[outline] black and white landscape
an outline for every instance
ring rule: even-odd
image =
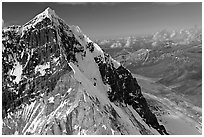
[[[2,135],[202,135],[202,34],[201,25],[199,17],[191,17],[195,11],[199,8],[202,3],[20,3],[3,3],[2,53]],[[163,28],[162,24],[155,23],[149,11],[141,12],[148,7],[154,12],[163,11],[163,18],[168,17],[166,12],[170,7],[175,11],[180,8],[178,15],[185,21],[185,14],[184,12],[186,8],[190,11],[196,8],[187,18],[195,19],[188,22],[186,28],[174,29],[170,27]],[[21,12],[29,11],[25,15],[33,13],[36,9],[28,10],[31,5],[41,8],[45,6],[47,7],[36,12],[39,13],[32,17],[18,17],[17,25],[13,25],[9,19],[16,18],[12,13],[18,7],[26,7],[18,11]],[[152,29],[143,28],[145,32],[138,28],[139,33],[136,34],[137,29],[131,28],[127,28],[133,25],[135,20],[146,20],[146,18],[152,19]],[[115,14],[114,20],[118,23],[115,27],[120,27],[121,21],[126,27],[127,32],[122,28],[112,33],[115,28],[108,27],[104,13],[109,12],[108,18]],[[117,14],[124,11],[127,7],[137,13],[138,19],[130,19],[126,22],[128,18],[124,16],[120,18]],[[106,24],[106,28],[100,28],[101,32],[97,32],[95,20],[104,16],[104,22],[98,24],[102,25]],[[91,16],[84,12],[79,14],[79,9],[93,13],[93,20],[88,20]],[[77,24],[85,24],[85,29],[91,36],[85,33]],[[55,7],[62,13],[63,17],[68,16],[65,20],[56,12]],[[77,25],[71,25],[67,19],[72,20],[76,21]],[[13,6],[11,13],[7,13],[8,8]],[[69,16],[70,12],[65,13],[67,7],[73,14]],[[182,25],[182,21],[178,21],[177,26]],[[153,27],[161,27],[156,32]],[[26,23],[18,24],[29,18]],[[110,32],[105,33],[107,28],[110,29]],[[162,7],[158,10],[153,8]],[[130,16],[135,15],[130,12]],[[189,25],[194,22],[194,26]],[[83,19],[79,18],[83,15]],[[135,5],[136,8],[131,7]]]

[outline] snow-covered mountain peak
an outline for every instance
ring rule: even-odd
[[[59,17],[55,12],[55,11],[48,7],[49,8],[47,8],[41,13],[37,15],[31,20],[25,24],[23,25],[22,32],[26,31],[26,30],[38,27],[42,27],[47,25],[51,25],[51,26],[55,27],[59,26],[59,19],[62,22],[64,22],[63,20],[59,18]],[[63,23],[65,24],[67,23]]]
[[[16,126],[7,122],[8,114],[18,118],[23,112],[22,120],[24,123],[19,122],[25,126],[18,130],[17,134],[51,134],[52,132],[55,134],[113,134],[117,133],[122,134],[168,134],[163,126],[158,123],[155,115],[151,112],[136,80],[128,70],[101,49],[97,44],[92,41],[82,32],[78,26],[69,26],[63,20],[58,17],[52,9],[48,8],[46,10],[35,17],[21,28],[22,32],[16,31],[12,31],[3,32],[3,39],[2,41],[4,49],[3,53],[3,76],[4,80],[3,87],[3,94],[15,94],[15,97],[9,103],[7,98],[3,100],[3,107],[5,123],[11,126]],[[16,76],[13,75],[17,68],[13,67],[16,63],[20,66],[21,72],[18,78],[18,83],[15,82]],[[17,129],[14,127],[11,129]]]
[[[46,8],[44,12],[42,13],[44,13],[48,16],[53,16],[58,17],[55,12],[56,11],[52,10],[49,6],[48,8]]]

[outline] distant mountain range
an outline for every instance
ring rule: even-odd
[[[141,45],[142,43],[138,43],[140,42],[147,43],[147,42],[151,43],[152,46],[157,46],[165,44],[171,44],[176,45],[181,44],[179,45],[189,44],[197,42],[200,43],[202,40],[202,29],[200,28],[195,27],[188,29],[174,30],[170,30],[164,29],[155,33],[147,35],[137,36],[131,36],[122,38],[105,40],[96,40],[96,41],[98,44],[103,46],[103,48],[123,48],[121,47],[127,48],[131,46],[137,45]]]

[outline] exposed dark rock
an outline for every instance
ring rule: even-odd
[[[111,102],[120,102],[126,104],[131,105],[144,120],[146,123],[154,128],[161,134],[168,134],[164,127],[158,123],[158,122],[155,115],[151,112],[145,99],[143,95],[142,94],[141,89],[136,80],[136,78],[133,78],[130,72],[121,65],[117,69],[113,67],[113,65],[106,63],[108,62],[103,63],[100,59],[101,58],[95,58],[96,63],[98,64],[101,75],[104,83],[106,84],[106,83],[110,85],[111,87],[111,91],[108,91],[109,98]],[[105,54],[105,59],[108,60],[109,56],[108,54]]]

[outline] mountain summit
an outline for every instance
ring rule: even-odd
[[[2,95],[3,97],[2,102],[3,126],[2,130],[3,134],[22,134],[26,135],[31,134],[87,134],[104,134],[109,135],[114,134],[168,134],[164,126],[159,124],[155,115],[151,112],[145,99],[142,94],[141,89],[136,80],[129,71],[118,62],[113,59],[106,53],[95,43],[90,40],[77,26],[69,26],[55,14],[54,10],[47,8],[46,10],[35,17],[23,26],[13,26],[3,29],[2,34],[2,41],[3,51],[2,55],[3,73]]]

